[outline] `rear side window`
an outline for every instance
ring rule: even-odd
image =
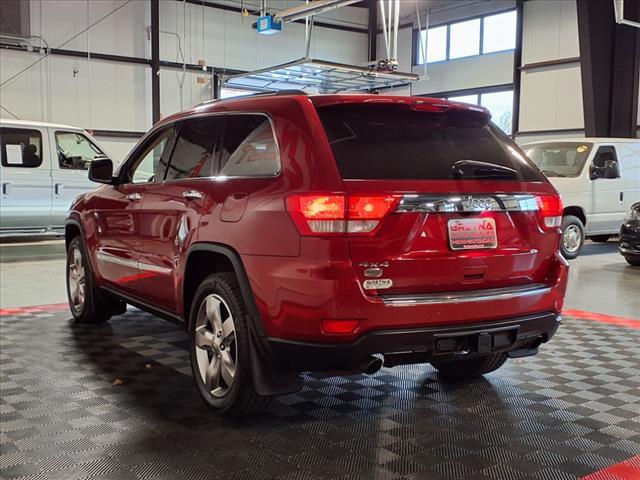
[[[575,177],[580,174],[587,159],[593,147],[593,143],[569,142],[550,142],[550,143],[526,145],[523,149],[527,155],[547,177]]]
[[[208,177],[213,175],[214,153],[222,128],[223,122],[221,116],[212,116],[186,120],[182,125],[173,151],[166,175],[166,180],[203,177]]]
[[[438,180],[452,179],[542,181],[544,177],[515,144],[495,126],[488,123],[485,116],[479,113],[455,110],[441,113],[416,111],[400,106],[376,105],[337,105],[318,108],[318,112],[323,124],[342,176],[346,179],[415,179]]]
[[[277,175],[280,170],[280,161],[277,145],[269,119],[263,115],[251,115],[225,115],[226,123],[224,139],[221,149],[220,176],[270,176]]]
[[[8,128],[0,128],[1,160],[2,167],[38,168],[42,163],[42,136],[39,130]]]

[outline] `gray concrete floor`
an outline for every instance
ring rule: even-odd
[[[640,319],[640,268],[629,266],[618,253],[616,240],[602,244],[587,242],[581,256],[571,262],[570,278],[565,307],[569,308],[631,318]],[[66,302],[64,270],[64,242],[60,240],[55,241],[0,244],[0,308],[7,308]]]

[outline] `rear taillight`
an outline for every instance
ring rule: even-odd
[[[542,226],[547,229],[555,229],[561,227],[563,208],[561,197],[554,195],[541,195],[536,197],[536,199],[538,206],[538,213]]]
[[[359,234],[373,234],[384,218],[398,206],[401,197],[392,195],[352,195],[346,196],[342,194],[298,194],[287,197],[287,208],[296,226],[302,235],[312,235]]]

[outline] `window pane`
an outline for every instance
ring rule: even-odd
[[[130,181],[134,183],[160,182],[164,180],[165,167],[165,163],[161,161],[164,150],[167,143],[173,133],[173,127],[169,127],[156,134],[153,140],[149,142],[140,155],[135,166],[133,166],[133,171],[129,172]]]
[[[501,14],[484,17],[483,42],[483,53],[487,53],[511,49],[515,49],[516,29],[516,21],[517,15],[515,10]]]
[[[257,176],[274,175],[279,173],[279,159],[277,147],[269,120],[264,115],[232,115],[226,117],[225,137],[222,147],[220,176]]]
[[[583,166],[591,151],[593,144],[589,143],[555,142],[550,143],[526,145],[522,147],[528,157],[538,166],[547,177],[575,177],[579,175],[582,170]]]
[[[449,58],[453,59],[463,57],[477,55],[479,54],[480,36],[480,19],[456,23],[450,25],[450,54]]]
[[[42,141],[40,132],[36,130],[19,129],[9,128],[0,128],[1,150],[1,166],[8,167],[35,168],[40,166],[42,162]]]
[[[88,170],[92,161],[97,158],[106,158],[105,154],[84,135],[74,132],[55,132],[55,138],[59,165],[61,169]]]
[[[503,92],[499,92],[483,94],[481,96],[481,105],[489,110],[492,116],[492,121],[506,133],[512,133],[512,118],[513,96],[513,91],[505,91]]]
[[[427,52],[428,63],[446,60],[447,25],[439,27],[430,28],[428,32],[428,40],[425,31],[421,32],[422,41]],[[418,64],[424,64],[422,52],[423,44],[422,46],[419,38],[416,46],[418,54]]]
[[[431,179],[436,180],[457,178],[451,166],[459,160],[476,160],[516,170],[516,177],[509,175],[508,180],[542,180],[544,176],[523,157],[513,153],[519,150],[512,141],[498,129],[487,124],[486,117],[478,112],[453,110],[443,113],[421,112],[384,105],[345,104],[317,108],[342,176],[346,179]],[[468,172],[477,179],[488,179],[480,172]]]
[[[479,101],[477,93],[472,95],[468,95],[452,97],[447,98],[447,100],[458,102],[467,103],[472,104],[479,105]]]
[[[220,117],[207,117],[198,119],[186,120],[182,126],[170,161],[165,180],[172,180],[185,178],[206,177],[211,176],[214,156],[214,148],[223,122]]]

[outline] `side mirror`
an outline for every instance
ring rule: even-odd
[[[600,178],[607,179],[614,179],[619,177],[618,163],[614,160],[609,159],[604,161],[602,166],[592,165],[590,171],[590,178],[593,180]]]
[[[88,175],[89,179],[94,182],[108,184],[113,184],[113,163],[111,159],[105,158],[103,159],[97,159],[91,162]]]

